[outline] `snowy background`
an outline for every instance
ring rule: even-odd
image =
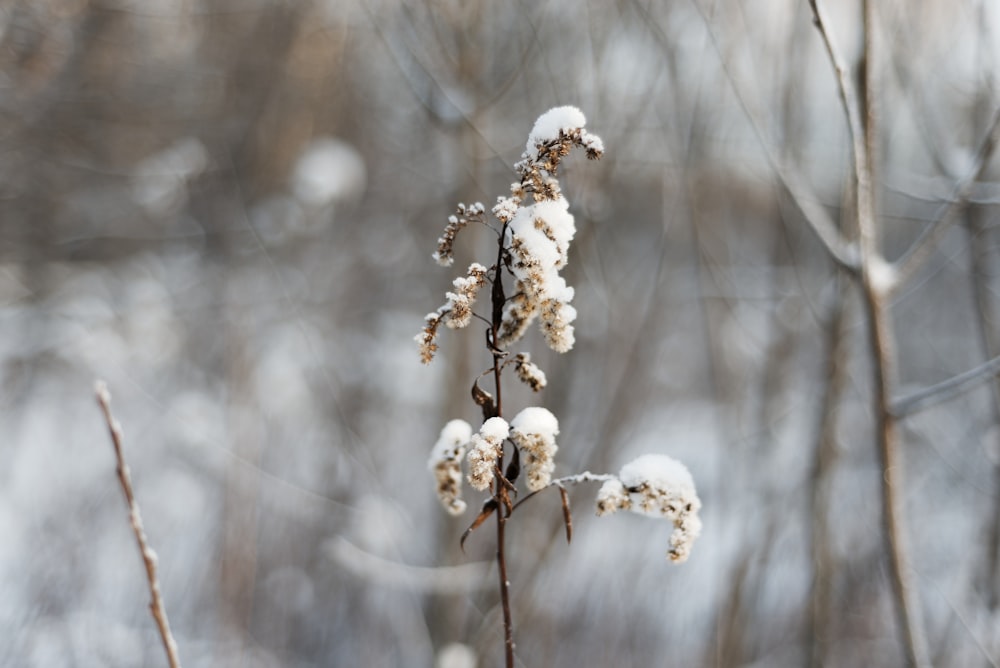
[[[183,0],[8,0],[0,4],[0,494],[0,666],[63,667],[165,665],[93,382],[108,382],[149,537],[158,554],[166,604],[184,666],[466,666],[459,642],[485,667],[501,664],[501,632],[489,529],[472,535],[463,556],[457,540],[473,515],[453,519],[439,507],[426,459],[446,420],[479,416],[468,394],[473,377],[489,364],[479,331],[442,332],[439,358],[423,367],[413,338],[454,277],[430,258],[454,205],[505,196],[533,121],[550,106],[576,104],[608,148],[600,163],[569,157],[562,182],[579,230],[565,271],[579,314],[574,351],[556,356],[531,332],[526,345],[549,379],[540,401],[560,419],[557,474],[615,471],[642,452],[666,453],[688,464],[703,502],[704,530],[685,565],[667,563],[669,525],[627,514],[595,518],[595,485],[574,487],[575,541],[565,545],[558,494],[544,494],[510,522],[512,594],[519,656],[523,666],[801,666],[820,656],[828,666],[898,666],[902,660],[881,533],[879,479],[871,409],[871,368],[858,293],[840,287],[835,268],[774,175],[768,152],[806,183],[815,201],[838,220],[850,180],[846,130],[830,66],[804,0],[552,2]],[[997,104],[1000,16],[993,2],[880,2],[885,65],[880,201],[888,257],[903,253],[968,168]],[[996,389],[987,382],[960,397],[904,421],[905,506],[911,554],[936,666],[985,665],[1000,658],[997,518],[1000,506],[1000,427]],[[902,391],[937,383],[998,354],[999,264],[996,172],[992,168],[927,266],[895,302]],[[835,36],[851,63],[858,59],[860,14],[854,3],[830,2]],[[456,245],[457,265],[489,260],[489,234],[470,228]],[[828,457],[817,457],[823,419],[835,425]],[[534,400],[520,387],[504,399],[512,414]]]

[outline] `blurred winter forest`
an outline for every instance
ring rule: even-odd
[[[594,518],[594,486],[574,486],[574,542],[565,544],[558,494],[546,492],[508,526],[513,609],[520,666],[902,666],[906,657],[887,545],[873,363],[864,294],[851,271],[836,263],[808,220],[825,216],[849,241],[855,228],[851,138],[829,56],[807,0],[5,0],[0,8],[0,665],[49,667],[166,665],[94,380],[106,379],[151,543],[159,555],[161,588],[184,666],[467,666],[445,647],[467,645],[486,667],[503,656],[491,530],[472,534],[462,554],[457,545],[474,512],[450,518],[436,500],[427,456],[444,422],[481,416],[468,395],[474,376],[491,363],[477,329],[441,332],[441,351],[429,367],[421,364],[413,339],[456,275],[430,259],[457,202],[483,201],[489,207],[514,179],[513,165],[537,116],[557,104],[580,106],[608,153],[599,163],[572,155],[562,177],[579,230],[565,275],[576,288],[577,347],[565,355],[550,353],[535,332],[525,342],[550,386],[535,400],[523,388],[504,398],[511,410],[539,401],[560,418],[557,474],[612,471],[643,451],[682,459],[699,485],[704,532],[684,565],[665,560],[669,527],[634,515]],[[980,366],[1000,353],[1000,173],[990,162],[998,94],[1000,7],[988,0],[877,2],[879,121],[874,182],[881,242],[890,261],[925,238],[933,242],[903,287],[891,294],[895,373],[890,389],[901,399]],[[1000,662],[1000,387],[990,372],[924,402],[898,402],[899,460],[894,469],[914,598],[934,666],[986,666]],[[828,0],[830,34],[863,92],[860,3]],[[489,230],[470,228],[458,239],[456,266],[489,259]]]

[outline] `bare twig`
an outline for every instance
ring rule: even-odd
[[[616,479],[616,476],[609,474],[596,474],[586,471],[581,473],[567,476],[552,480],[543,488],[532,492],[513,505],[512,511],[515,510],[523,504],[545,490],[553,487],[557,487],[561,489],[570,484],[577,484],[585,482],[605,482],[611,480]]]
[[[170,630],[166,611],[162,599],[157,572],[158,557],[148,542],[143,527],[139,506],[134,496],[129,469],[124,459],[121,426],[112,416],[110,408],[111,396],[104,381],[97,381],[95,388],[96,397],[104,415],[115,451],[117,466],[116,470],[129,510],[130,523],[143,559],[151,597],[150,610],[159,631],[170,668],[180,668],[177,645]]]
[[[505,549],[505,526],[509,511],[502,506],[497,509],[497,557],[499,584],[501,596],[501,603],[504,626],[505,662],[506,668],[514,668],[514,652],[515,646],[513,636],[513,625],[509,593],[510,583],[508,578]],[[499,480],[495,483],[499,489],[501,485]]]
[[[864,0],[864,66],[862,95],[860,99],[853,86],[846,66],[832,38],[824,12],[818,0],[810,0],[815,20],[836,73],[840,98],[844,107],[852,142],[856,197],[857,228],[861,257],[861,285],[868,317],[868,334],[873,360],[876,425],[876,435],[882,468],[883,536],[892,574],[894,601],[902,632],[908,662],[918,668],[930,666],[929,652],[905,541],[901,499],[902,471],[898,420],[892,410],[891,395],[896,373],[896,355],[889,296],[898,283],[895,273],[880,252],[876,216],[875,178],[878,131],[877,99],[879,54],[876,49],[875,3],[871,0]]]
[[[821,36],[828,55],[835,72],[839,97],[848,123],[848,128],[852,145],[856,177],[864,175],[863,163],[866,152],[863,144],[864,140],[864,132],[862,124],[860,104],[851,79],[849,69],[832,37],[825,11],[822,5],[816,0],[809,0],[814,16],[814,22]]]

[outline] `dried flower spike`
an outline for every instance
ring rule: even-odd
[[[453,255],[453,246],[458,233],[471,222],[476,221],[482,222],[485,209],[481,203],[478,202],[470,206],[460,203],[457,208],[456,214],[449,216],[447,225],[442,235],[438,240],[438,247],[432,257],[441,266],[451,266],[454,260]]]
[[[531,362],[530,353],[519,353],[514,357],[515,371],[519,379],[530,387],[534,393],[544,389],[547,384],[547,379],[545,374],[538,366]]]
[[[505,270],[513,279],[513,290],[502,306],[502,315],[494,344],[502,348],[520,339],[534,320],[540,316],[544,339],[549,347],[560,353],[569,351],[575,343],[573,323],[577,313],[570,304],[575,292],[558,273],[567,265],[569,246],[576,232],[574,218],[559,186],[558,171],[562,159],[576,146],[585,149],[589,159],[603,155],[603,142],[583,128],[587,120],[579,109],[567,106],[550,109],[537,120],[530,134],[522,160],[514,166],[522,178],[511,185],[509,197],[499,197],[491,212],[502,225],[501,244],[502,266],[470,268],[468,276],[455,279],[455,290],[447,293],[447,303],[439,309],[417,339],[422,361],[429,363],[437,349],[436,336],[441,321],[451,328],[462,328],[470,323],[473,316],[472,303],[492,272],[491,280],[501,280]],[[470,206],[459,204],[456,213],[451,216],[433,258],[445,267],[453,264],[454,242],[459,231],[474,221],[485,223],[485,207],[479,202]]]

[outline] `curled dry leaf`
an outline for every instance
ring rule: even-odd
[[[503,477],[511,486],[516,482],[520,474],[521,469],[520,460],[520,449],[514,445],[512,456],[505,473]]]
[[[463,533],[460,539],[460,547],[464,553],[464,544],[469,535],[486,521],[498,507],[497,502],[493,497],[484,502],[481,512],[467,529]]]
[[[481,407],[484,421],[496,416],[496,406],[493,396],[488,392],[482,389],[477,383],[481,376],[476,378],[471,389],[471,394],[475,404]]]
[[[559,490],[561,498],[564,522],[565,524],[567,543],[570,543],[572,538],[572,518],[567,490],[563,487],[559,485]]]

